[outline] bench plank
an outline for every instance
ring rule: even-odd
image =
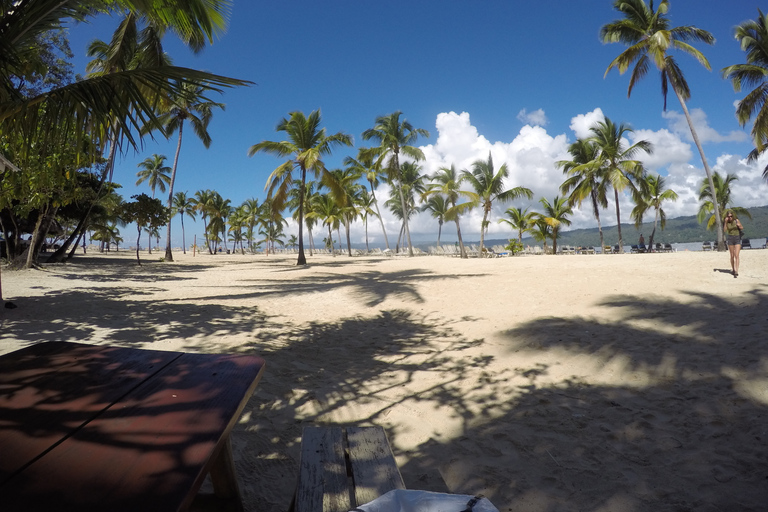
[[[350,462],[354,487],[356,506],[362,505],[394,489],[406,489],[403,480],[393,455],[385,432],[382,427],[350,427],[346,429],[348,441]]]
[[[295,498],[295,512],[346,512],[352,509],[351,505],[349,484],[346,466],[343,432],[341,428],[305,427],[303,431],[299,475],[299,482]]]

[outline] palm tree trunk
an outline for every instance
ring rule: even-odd
[[[439,225],[437,242],[437,246],[439,249],[440,245],[441,233],[443,221],[441,220],[439,220]]]
[[[557,228],[553,228],[552,232],[553,250],[552,254],[556,256],[557,240],[557,236],[558,232]]]
[[[395,166],[398,178],[397,180],[403,216],[403,223],[408,245],[409,257],[414,257],[408,222],[408,217],[409,219],[408,211],[402,184],[402,179],[400,175],[400,170],[398,154],[396,152],[394,156],[395,160]]]
[[[183,128],[184,124],[184,120],[182,119],[179,125],[179,135],[169,186],[168,208],[169,212],[167,227],[165,261],[168,262],[173,262],[173,258],[171,244],[171,233],[172,215],[170,215],[170,211],[172,207],[173,195],[176,175],[182,141]]]
[[[186,254],[185,246],[186,248],[185,239],[185,231],[183,219],[184,215],[182,211],[181,216],[182,236],[182,246],[183,254]]]
[[[466,259],[468,258],[463,242],[461,233],[460,229],[460,225],[458,215],[455,221],[457,229],[457,236],[460,250],[460,254],[461,258]]]
[[[347,239],[348,254],[351,258],[352,256],[351,248],[350,229],[350,223],[348,219],[345,219],[346,241]]]
[[[372,182],[371,184],[371,192],[374,200],[374,204],[376,208],[377,215],[379,219],[382,229],[383,234],[385,239],[386,249],[390,249],[384,223],[380,213]]]
[[[302,266],[306,265],[306,257],[304,251],[303,229],[304,219],[304,200],[300,200],[298,206],[299,210],[298,215],[298,240],[299,246],[298,253],[297,266]],[[306,182],[306,170],[303,164],[301,166],[301,178],[299,194],[299,198],[305,198]]]
[[[694,127],[688,110],[685,102],[677,89],[674,86],[673,89],[681,105],[693,139],[698,150],[706,173],[710,190],[713,200],[713,204],[717,233],[717,245],[719,251],[725,251],[723,228],[723,224],[718,203],[717,202],[717,196],[711,170],[708,163],[696,131]]]
[[[484,235],[487,218],[489,211],[484,208],[484,214],[481,226],[480,241],[480,246],[479,253],[480,257],[483,257],[484,247]]]
[[[614,188],[616,208],[617,222],[618,235],[618,239],[619,253],[624,253],[623,245],[623,241],[621,229],[620,212],[619,198],[618,189]]]
[[[649,239],[649,246],[652,250],[653,246],[653,242],[656,229],[659,215],[659,209],[657,208],[655,209],[655,213],[654,226],[652,232]]]
[[[591,197],[593,206],[593,212],[597,222],[599,233],[600,243],[600,247],[601,253],[605,246],[604,241],[604,237],[602,229],[600,220],[598,204],[595,191],[594,189],[590,193]]]

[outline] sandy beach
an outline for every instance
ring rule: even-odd
[[[767,510],[768,490],[768,250],[742,251],[740,277],[731,276],[727,253],[691,252],[656,254],[541,256],[467,260],[436,256],[380,258],[312,256],[307,267],[295,267],[296,255],[176,255],[177,263],[160,263],[160,254],[146,255],[140,268],[131,252],[80,255],[72,262],[40,270],[2,271],[3,296],[19,307],[0,310],[0,355],[48,339],[168,350],[251,353],[265,357],[268,369],[233,433],[236,466],[247,511],[283,511],[288,508],[295,483],[302,427],[309,425],[382,425],[387,431],[407,488],[485,495],[502,511],[668,511]]]

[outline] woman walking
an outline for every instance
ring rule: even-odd
[[[741,234],[743,230],[743,226],[731,209],[728,209],[725,216],[723,229],[726,234],[730,256],[730,260],[734,277],[734,278],[738,277],[739,265],[739,255],[741,248]]]

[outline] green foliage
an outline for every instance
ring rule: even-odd
[[[522,252],[524,248],[523,244],[519,241],[515,239],[510,239],[508,244],[507,244],[504,249],[512,253],[512,256]]]

